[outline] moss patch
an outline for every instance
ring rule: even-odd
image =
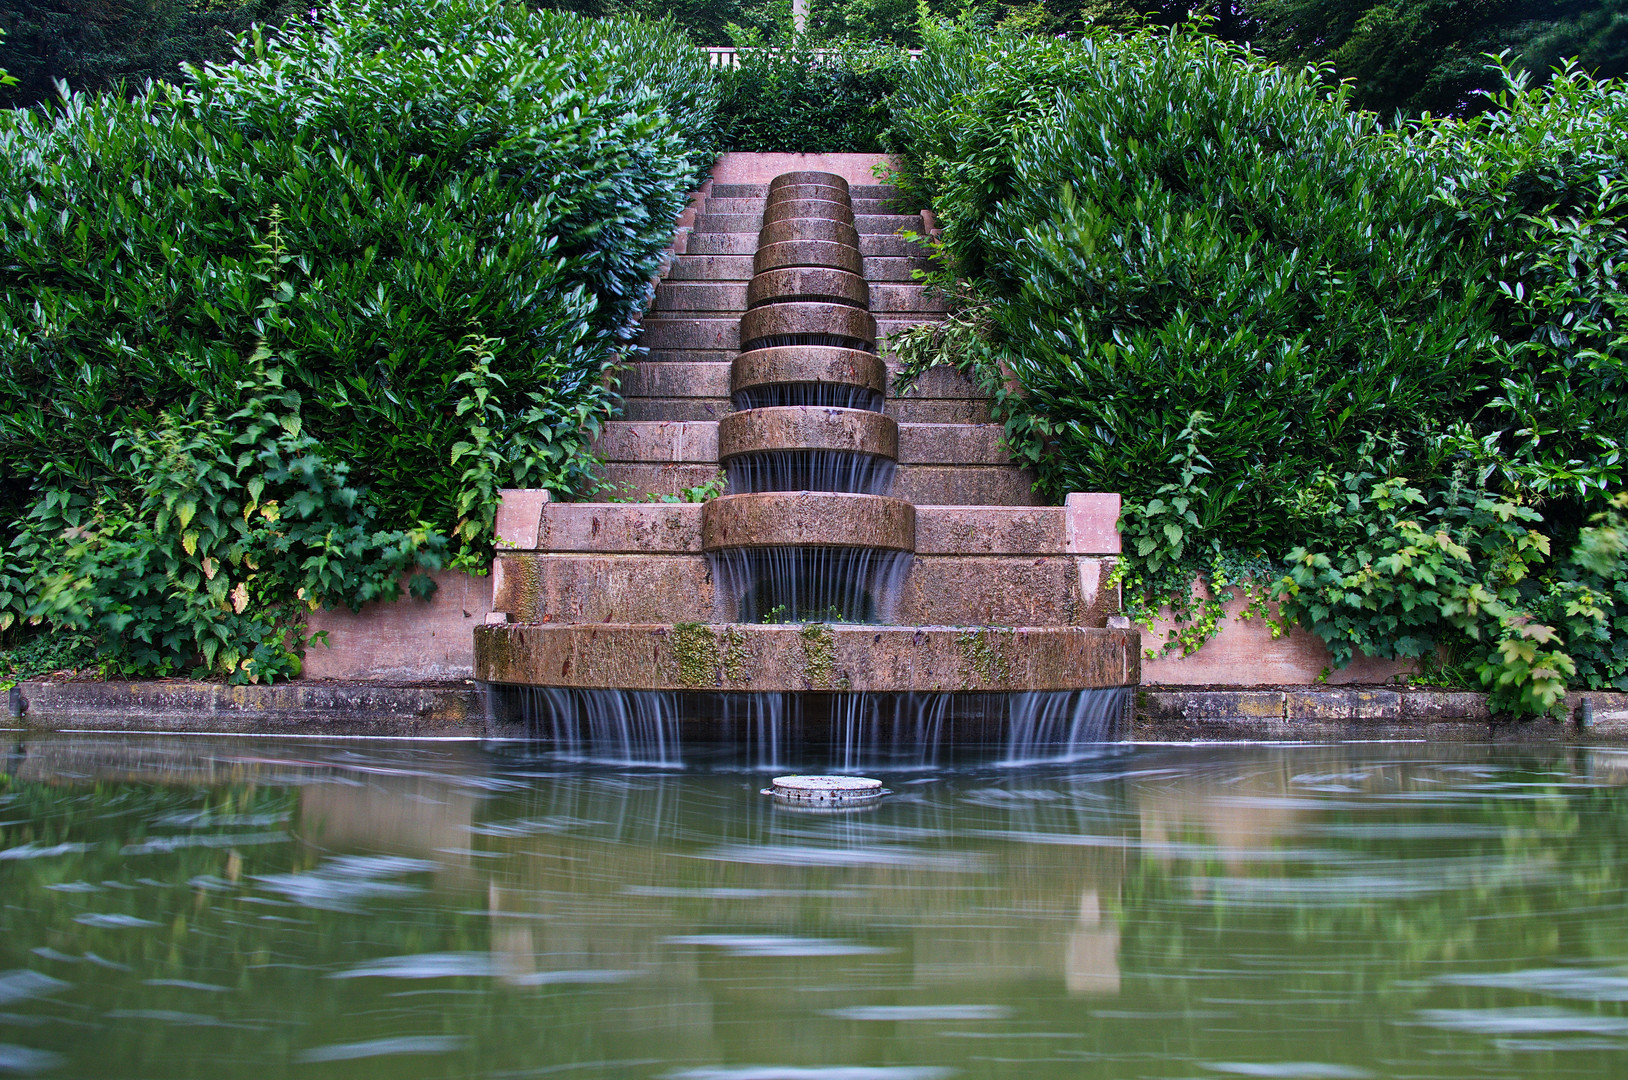
[[[834,635],[829,625],[822,623],[810,623],[803,626],[799,632],[805,656],[803,675],[804,681],[809,688],[832,689],[846,689],[850,683],[846,677],[836,678],[834,655]]]
[[[1009,680],[1011,672],[1008,656],[1015,634],[1011,629],[979,628],[960,632],[957,639],[966,673],[963,682],[963,690],[971,690],[977,684],[987,687],[1003,685]]]
[[[728,627],[718,637],[721,656],[721,666],[723,678],[732,683],[750,682],[752,672],[749,664],[750,654],[746,647],[746,637],[737,627]]]
[[[679,684],[689,688],[713,687],[718,685],[720,662],[718,639],[712,628],[702,623],[682,623],[674,625],[672,633],[672,649],[677,663]]]

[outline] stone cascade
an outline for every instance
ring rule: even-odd
[[[1118,496],[1082,492],[1060,506],[1036,506],[1032,473],[1008,457],[985,396],[958,371],[931,371],[908,396],[890,394],[889,334],[943,317],[943,308],[912,275],[927,264],[910,233],[928,231],[922,215],[898,213],[893,194],[839,154],[808,162],[794,175],[753,173],[763,155],[728,155],[687,212],[641,331],[645,353],[623,372],[624,418],[607,424],[597,447],[614,501],[560,504],[539,491],[507,491],[498,515],[493,621],[476,632],[476,678],[499,688],[523,688],[537,708],[529,730],[564,737],[572,725],[623,730],[673,715],[780,729],[765,719],[828,697],[831,716],[888,713],[897,732],[940,730],[923,717],[956,715],[988,736],[993,716],[1050,717],[1051,728],[1079,727],[1081,693],[1138,683],[1139,634],[1123,626],[1111,574],[1118,549]],[[1006,703],[995,710],[944,705],[981,696]]]
[[[826,621],[868,623],[889,621],[914,551],[915,511],[912,503],[891,496],[898,453],[898,423],[883,414],[887,373],[879,357],[847,181],[831,172],[792,172],[771,181],[740,330],[741,351],[731,365],[731,396],[737,409],[718,423],[718,454],[728,479],[728,494],[705,503],[701,538],[716,580],[719,618],[741,623]]]

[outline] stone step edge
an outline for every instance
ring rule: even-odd
[[[499,554],[525,552],[604,554],[700,554],[702,503],[567,503],[554,501],[546,489],[504,489],[496,517],[495,529]],[[1118,525],[1121,501],[1115,493],[1070,493],[1063,506],[1041,507],[917,504],[917,554],[1112,556],[1122,551]],[[1040,533],[1031,546],[1019,549],[989,532],[989,523],[1004,521],[1008,528],[1022,518],[1032,519]]]

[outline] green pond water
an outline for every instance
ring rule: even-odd
[[[674,1080],[947,1080],[953,1078],[1628,1077],[1628,752],[1610,749],[1432,745],[1142,746],[1068,765],[878,773],[893,793],[877,808],[826,816],[783,809],[761,794],[768,773],[646,771],[564,764],[512,744],[72,736],[5,738],[0,767],[0,1074],[101,1078],[670,1078]]]

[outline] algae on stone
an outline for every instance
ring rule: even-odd
[[[849,684],[848,678],[836,676],[834,653],[834,635],[830,625],[823,623],[808,623],[799,630],[799,637],[802,643],[805,659],[803,675],[809,688],[832,689],[846,689]]]
[[[718,686],[720,661],[718,640],[712,628],[702,623],[679,623],[672,627],[672,652],[677,662],[678,680],[685,688],[705,688]]]
[[[989,627],[964,630],[957,637],[966,671],[962,690],[973,690],[975,681],[986,687],[1004,685],[1009,680],[1011,672],[1008,657],[1008,647],[1013,641],[1015,634],[1014,630]]]

